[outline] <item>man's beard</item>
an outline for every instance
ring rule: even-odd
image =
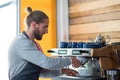
[[[38,34],[40,33],[38,29],[37,29],[33,31],[35,38],[35,39],[40,40],[43,38]]]

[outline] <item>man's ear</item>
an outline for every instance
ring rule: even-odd
[[[34,21],[33,22],[32,20],[31,25],[34,29],[38,28],[38,24]]]

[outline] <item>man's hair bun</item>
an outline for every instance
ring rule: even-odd
[[[30,7],[28,7],[24,10],[28,13],[32,13],[32,8]]]

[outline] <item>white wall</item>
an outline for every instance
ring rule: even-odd
[[[68,0],[57,0],[57,36],[58,48],[59,46],[59,42],[64,41],[69,41],[69,16],[68,13],[69,15],[68,11],[69,13],[68,8]]]
[[[14,37],[15,37],[16,33],[16,6],[17,5],[13,4],[2,8],[0,8],[0,27],[1,25],[0,30],[0,80],[8,80],[8,49],[9,45]]]

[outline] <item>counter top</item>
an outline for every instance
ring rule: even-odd
[[[68,76],[64,74],[64,75],[59,76],[59,77],[64,78],[77,79],[86,79],[84,80],[89,79],[95,80],[93,79],[97,80],[95,79],[100,79],[102,77],[94,76],[76,76],[78,77],[72,76]]]

